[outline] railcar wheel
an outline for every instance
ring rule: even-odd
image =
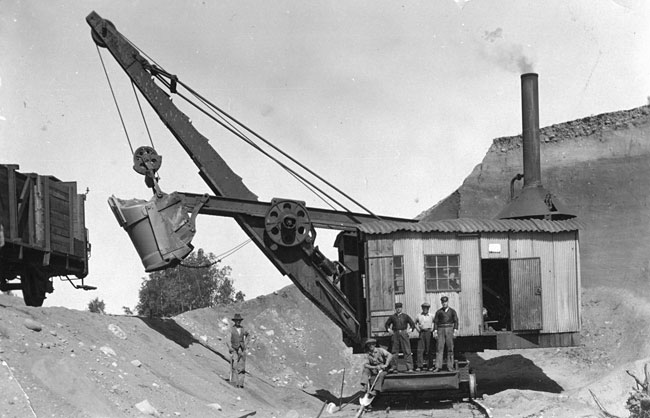
[[[42,306],[46,292],[45,287],[40,276],[37,272],[26,270],[21,275],[21,283],[24,302],[28,306],[38,307]]]
[[[468,395],[470,399],[475,399],[477,396],[477,388],[476,377],[474,373],[470,372],[468,376]]]

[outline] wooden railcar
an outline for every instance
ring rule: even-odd
[[[88,275],[88,260],[90,248],[84,210],[85,195],[77,193],[77,182],[64,182],[52,176],[18,172],[19,165],[0,165],[0,291],[21,290],[26,304],[30,306],[41,306],[47,294],[53,292],[52,277],[73,275],[80,280]],[[82,284],[81,288],[91,288]]]

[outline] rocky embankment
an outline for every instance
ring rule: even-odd
[[[572,209],[584,226],[580,233],[583,287],[607,286],[635,290],[650,296],[650,283],[648,254],[650,254],[650,191],[650,105],[633,109],[599,115],[542,128],[540,133],[542,180],[545,187]],[[521,135],[496,139],[483,160],[455,192],[419,216],[423,220],[431,220],[461,217],[494,218],[508,201],[510,180],[523,170]]]

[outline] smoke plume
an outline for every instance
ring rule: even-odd
[[[524,51],[523,45],[519,44],[509,43],[503,39],[503,28],[496,28],[494,31],[484,31],[483,39],[488,42],[483,51],[487,59],[507,71],[519,73],[524,73],[533,72],[533,61]]]

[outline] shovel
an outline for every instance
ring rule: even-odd
[[[366,407],[370,405],[374,399],[375,396],[370,395],[370,391],[371,393],[373,391],[375,386],[378,379],[382,373],[386,372],[382,370],[383,371],[379,371],[379,372],[375,378],[373,383],[368,392],[361,398],[359,400],[360,405],[365,408]]]

